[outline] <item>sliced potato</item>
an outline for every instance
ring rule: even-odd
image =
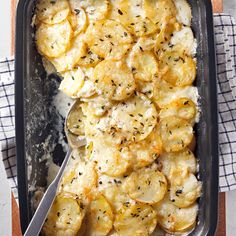
[[[130,0],[120,0],[118,4],[117,5],[118,8],[113,9],[113,17],[114,17],[120,21],[132,34],[138,37],[148,35],[154,33],[158,28],[149,18],[144,16],[144,13],[142,7],[142,0],[128,1]]]
[[[193,86],[177,87],[175,87],[159,77],[155,77],[155,79],[152,84],[148,84],[146,92],[151,95],[151,99],[152,98],[159,108],[162,108],[169,104],[175,100],[181,98],[186,98],[190,99],[196,104],[198,104],[198,97],[199,97],[197,88]]]
[[[74,36],[76,36],[80,33],[85,30],[88,23],[87,21],[87,17],[85,12],[83,8],[75,8],[77,9],[73,9],[72,14],[69,16],[69,20],[71,24],[72,28],[74,32]]]
[[[157,37],[157,35],[160,33],[158,32],[155,33],[147,36],[145,36],[138,38],[137,44],[133,47],[138,47],[136,48],[140,49],[140,47],[145,51],[151,51],[154,47],[156,43]]]
[[[177,9],[177,14],[178,12],[177,17],[176,15],[178,21],[184,25],[191,26],[191,21],[192,17],[191,8],[189,4],[186,0],[175,0],[174,2]]]
[[[161,109],[159,116],[161,120],[166,118],[167,117],[172,116],[176,116],[180,118],[184,119],[188,121],[192,124],[194,124],[196,115],[196,106],[191,99],[185,98],[180,98],[173,101],[172,102]]]
[[[83,113],[86,117],[85,122],[85,132],[86,136],[92,139],[96,138],[100,138],[104,136],[106,131],[107,133],[110,128],[110,123],[109,125],[110,119],[106,116],[98,117],[94,115],[91,111],[91,110],[93,111],[90,107],[88,103],[84,103],[81,105]]]
[[[101,191],[102,193],[106,198],[112,207],[113,212],[117,213],[118,212],[126,205],[133,204],[134,202],[122,188],[117,182],[116,184],[112,178],[108,183],[108,186],[106,187]],[[104,181],[102,181],[102,185],[104,185]]]
[[[58,57],[49,60],[51,61],[51,62],[55,67],[58,72],[63,72],[65,71],[74,69],[76,67],[77,63],[80,59],[82,57],[85,55],[86,55],[86,47],[83,38],[83,36],[79,35],[78,34],[71,42],[71,44],[67,51]]]
[[[86,49],[85,54],[81,57],[80,58],[78,62],[76,63],[81,66],[88,67],[96,66],[103,58],[102,58],[96,54],[91,51],[88,47],[86,44]]]
[[[144,95],[138,93],[132,97],[124,102],[120,103],[112,108],[111,113],[111,125],[119,130],[119,134],[126,138],[126,140],[135,141],[140,141],[144,139],[151,133],[155,126],[157,122],[157,111],[153,103]]]
[[[191,229],[195,226],[198,212],[198,204],[196,203],[186,208],[180,208],[176,206],[166,197],[164,200],[154,205],[154,209],[156,210],[157,214],[158,224],[166,231],[170,233],[183,232],[185,232]]]
[[[40,53],[47,57],[52,58],[57,57],[63,54],[68,48],[70,44],[70,40],[72,36],[73,31],[72,30],[70,24],[67,20],[64,21],[58,24],[52,25],[50,25],[43,23],[40,25],[36,32],[35,38],[37,47]]]
[[[193,138],[193,129],[190,123],[185,120],[175,116],[169,116],[171,117],[167,117],[163,120],[161,120],[160,125],[160,131],[164,149],[168,152],[175,152],[180,151],[187,147],[191,142]]]
[[[103,58],[120,60],[131,46],[132,41],[133,41],[131,36],[129,32],[119,23],[113,20],[102,20],[104,21],[99,21],[95,22],[89,26],[86,32],[86,42],[91,50],[93,52]]]
[[[132,74],[124,62],[120,61],[106,60],[104,60],[97,65],[94,71],[94,80],[93,80],[100,94],[112,100],[117,100],[115,101],[123,100],[131,96],[135,89],[135,82]]]
[[[106,199],[103,195],[98,195],[90,204],[86,217],[86,221],[87,229],[85,235],[88,236],[95,236],[99,235],[100,236],[104,236],[108,234],[112,228],[113,226],[113,213],[110,205]]]
[[[184,86],[191,85],[194,81],[196,77],[196,62],[192,57],[188,56],[176,51],[165,51],[160,58],[159,64],[159,68],[162,74],[162,78],[174,86]]]
[[[52,236],[56,236],[54,235],[61,236],[67,235],[70,236],[76,236],[78,232],[80,229],[85,213],[84,207],[82,203],[78,200],[77,201],[76,195],[71,194],[67,193],[63,193],[58,195],[57,195],[50,210],[43,227],[43,231],[45,235]]]
[[[82,101],[86,102],[88,105],[89,112],[93,115],[101,117],[102,116],[115,104],[110,100],[109,99],[102,97],[104,96],[98,96],[96,95],[89,98],[83,98]]]
[[[196,159],[194,155],[189,149],[185,149],[185,150],[179,152],[171,153],[164,153],[158,158],[158,162],[161,166],[161,172],[166,176],[169,181],[171,180],[173,175],[175,175],[176,170],[178,170],[184,173],[189,172],[195,174],[197,170],[197,164]]]
[[[85,9],[85,11],[87,14],[90,21],[95,21],[103,19],[107,16],[110,6],[109,0],[79,0],[81,1],[75,0],[69,0],[72,10],[76,11],[77,9],[81,8]]]
[[[67,0],[40,0],[38,1],[37,2],[36,9],[36,13],[38,20],[44,23],[49,24],[57,24],[65,20],[67,17],[70,11],[69,5]]]
[[[131,164],[131,156],[128,150],[128,148],[124,147],[115,146],[108,143],[108,144],[103,140],[95,140],[93,144],[93,159],[96,160],[97,164],[98,171],[105,174],[109,176],[115,176],[113,177],[121,176],[125,173],[126,173],[129,168]]]
[[[159,28],[161,28],[165,27],[165,25],[171,18],[175,18],[177,11],[176,13],[176,8],[174,2],[171,0],[144,0],[143,2],[143,6],[145,13],[146,17],[150,18],[154,24],[158,25]]]
[[[72,110],[69,111],[71,112],[67,115],[66,124],[67,127],[70,132],[78,136],[83,136],[85,135],[84,126],[84,121],[85,117],[82,111],[81,104],[82,103],[78,100],[73,106]]]
[[[165,27],[162,28],[158,35],[157,35],[155,44],[154,51],[158,57],[159,57],[161,53],[165,52],[167,49],[171,50],[173,46],[170,42],[174,33],[174,32],[178,32],[181,28],[181,26],[174,18],[172,19],[166,23]]]
[[[92,162],[81,161],[69,172],[66,173],[63,177],[60,185],[59,192],[67,192],[75,194],[84,198],[86,197],[89,199],[91,196],[91,190],[96,186],[97,180],[97,174],[95,168],[95,164]]]
[[[154,76],[154,75],[158,73],[158,65],[155,57],[153,53],[149,51],[144,51],[142,47],[140,46],[139,50],[131,55],[130,59],[130,66],[136,80],[147,81],[152,81]]]
[[[183,27],[181,30],[173,32],[173,36],[170,41],[171,42],[169,43],[175,47],[175,50],[180,51],[187,54],[188,55],[193,55],[193,57],[196,53],[197,45],[196,39],[194,37],[192,29],[189,27]]]
[[[157,170],[157,165],[153,164],[152,166],[140,169],[130,175],[125,182],[126,190],[131,198],[139,202],[153,204],[158,202],[164,198],[165,194],[167,191],[167,182],[165,177],[161,172]]]
[[[77,96],[79,98],[89,98],[95,95],[96,93],[96,88],[93,82],[93,78],[94,68],[92,67],[86,67],[80,66],[80,67],[84,73],[85,74],[85,78],[84,85],[78,93]]]
[[[159,156],[162,152],[162,143],[160,134],[159,129],[155,128],[154,129],[149,136],[145,139],[141,141],[129,144],[129,149],[130,151],[133,156],[133,169],[136,170],[143,167],[147,166],[153,163]]]
[[[59,90],[63,91],[65,94],[71,97],[76,97],[77,94],[84,84],[84,74],[80,68],[79,68],[63,73],[62,76],[64,77],[60,85]]]
[[[172,176],[171,175],[170,199],[173,203],[175,205],[178,207],[187,207],[191,205],[200,197],[201,193],[201,183],[196,179],[195,175],[194,175],[190,173],[183,174],[181,170],[177,171],[176,170]]]
[[[154,230],[156,226],[157,222],[156,213],[154,209],[150,206],[142,204],[128,204],[125,206],[116,214],[114,224],[115,229],[118,233],[119,235],[134,236],[147,236],[151,234]]]

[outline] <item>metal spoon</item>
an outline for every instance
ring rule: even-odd
[[[78,147],[76,148],[81,147],[86,145],[86,141],[82,139],[80,139],[68,129],[68,118],[74,110],[78,105],[78,101],[76,101],[71,107],[67,115],[65,122],[65,131],[66,135],[69,145],[69,149],[57,175],[53,181],[48,187],[35,213],[27,229],[24,234],[24,236],[38,236],[44,223],[50,209],[55,198],[57,191],[58,186],[63,175],[65,168],[69,162],[72,150],[71,147],[73,148]]]

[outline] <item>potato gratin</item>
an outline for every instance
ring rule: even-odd
[[[36,32],[35,36],[37,48],[40,54],[55,67],[56,72],[63,78],[59,89],[76,100],[75,108],[68,118],[67,127],[75,142],[85,137],[88,145],[84,148],[78,148],[72,143],[74,148],[71,159],[60,185],[57,196],[43,227],[43,232],[46,236],[107,235],[133,236],[160,235],[161,229],[171,234],[183,234],[190,231],[195,227],[198,210],[197,200],[201,194],[201,183],[196,179],[197,162],[193,153],[195,141],[193,127],[198,120],[199,113],[197,103],[198,94],[196,88],[192,85],[196,76],[196,42],[191,27],[191,10],[186,0],[39,0],[36,7]]]

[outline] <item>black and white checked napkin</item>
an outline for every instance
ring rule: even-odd
[[[236,189],[236,25],[233,18],[231,16],[224,14],[216,14],[214,17],[215,31],[217,62],[218,84],[219,117],[220,169],[220,177],[219,181],[220,185],[220,191],[223,192]],[[18,196],[17,189],[15,145],[14,102],[14,58],[6,59],[0,61],[0,160],[2,159],[4,163],[8,179],[14,195],[16,199]]]

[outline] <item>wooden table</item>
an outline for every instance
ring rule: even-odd
[[[221,193],[219,199],[219,219],[217,231],[216,236],[226,236],[226,230],[225,211],[225,193]],[[18,207],[13,197],[12,198],[12,226],[13,224],[12,231],[12,235],[15,236],[19,236],[23,235],[21,233],[19,221],[19,212]],[[12,15],[11,19],[12,23],[12,51],[11,49],[13,55],[14,53],[14,36],[15,18],[15,14],[16,4],[17,0],[11,0],[12,4]],[[214,11],[215,13],[219,13],[223,11],[223,0],[212,0],[213,4]]]

